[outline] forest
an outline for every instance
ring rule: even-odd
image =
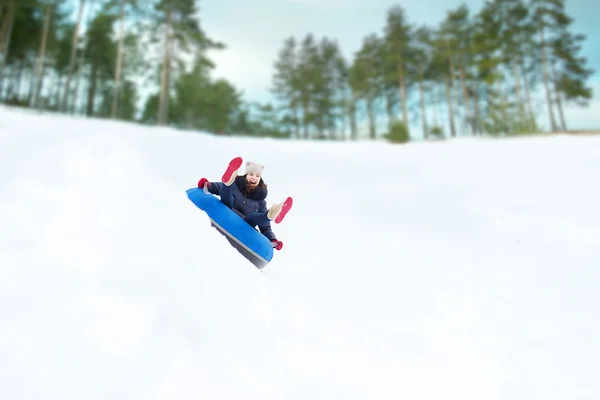
[[[308,31],[303,37],[284,37],[279,52],[273,55],[271,91],[274,101],[264,104],[245,97],[242,89],[223,79],[214,79],[212,72],[216,66],[209,56],[210,52],[227,51],[227,44],[214,39],[201,27],[201,8],[194,0],[0,0],[0,103],[58,113],[112,119],[227,135],[246,135],[301,139],[346,140],[385,138],[394,142],[407,142],[416,136],[410,127],[418,126],[424,140],[465,135],[519,135],[541,131],[537,104],[542,103],[551,132],[569,130],[564,111],[566,103],[586,107],[593,95],[588,79],[595,73],[581,53],[586,37],[572,29],[574,20],[566,13],[564,0],[487,0],[480,10],[470,10],[464,3],[447,12],[437,26],[416,24],[401,5],[391,6],[382,17],[381,32],[366,32],[361,44],[347,60],[336,38],[320,37]]]

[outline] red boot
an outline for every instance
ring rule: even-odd
[[[293,203],[293,199],[289,196],[284,202],[274,205],[270,208],[267,215],[270,220],[275,220],[274,222],[277,224],[281,223],[285,216],[289,211],[292,207]]]
[[[222,177],[222,181],[226,186],[230,186],[235,180],[238,174],[237,173],[243,162],[242,157],[237,157],[232,159]]]

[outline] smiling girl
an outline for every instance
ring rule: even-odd
[[[222,177],[222,182],[210,182],[205,178],[201,178],[198,183],[198,188],[205,188],[213,194],[220,196],[221,202],[231,209],[253,227],[258,227],[261,233],[269,239],[276,250],[281,250],[283,243],[277,239],[271,227],[271,221],[280,224],[293,205],[292,197],[288,197],[284,202],[274,205],[267,209],[266,204],[266,198],[268,193],[267,186],[262,177],[264,165],[253,162],[247,162],[245,172],[242,176],[237,174],[242,165],[243,161],[240,156],[232,159]]]

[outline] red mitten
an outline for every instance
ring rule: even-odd
[[[272,246],[278,251],[282,249],[283,245],[282,241],[281,241],[275,239],[271,240],[272,244]]]
[[[206,178],[201,178],[198,183],[198,187],[201,188],[203,188],[205,183],[207,185],[207,189],[209,187],[210,183]]]

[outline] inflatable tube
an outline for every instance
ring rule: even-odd
[[[214,195],[199,188],[192,188],[187,190],[187,196],[196,206],[207,214],[213,226],[224,235],[235,248],[258,268],[262,268],[272,260],[273,256],[273,248],[271,242],[261,233],[246,222],[224,204]]]

